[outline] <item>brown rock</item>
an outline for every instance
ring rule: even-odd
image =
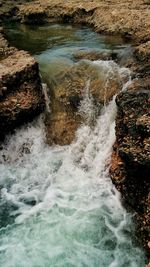
[[[105,63],[95,64],[90,61],[81,61],[80,63],[76,64],[59,77],[56,85],[51,86],[51,114],[46,118],[47,124],[47,138],[49,143],[68,144],[74,140],[75,132],[81,122],[86,120],[86,114],[79,114],[78,109],[82,100],[83,100],[87,90],[89,95],[89,96],[94,102],[98,107],[109,101],[122,87],[121,79],[119,75],[119,69],[115,63]],[[93,118],[91,118],[90,123],[94,123]]]
[[[117,57],[117,52],[113,51],[96,51],[92,50],[90,51],[84,50],[86,51],[83,50],[76,52],[73,56],[75,60],[78,60],[85,59],[93,61],[96,60],[109,60],[116,59]]]
[[[135,54],[139,61],[144,62],[142,61],[149,63],[150,65],[150,41],[145,42],[147,43],[141,44],[140,45],[136,47]]]
[[[134,83],[135,88],[126,92],[120,93],[117,97],[116,101],[118,109],[117,117],[116,122],[116,135],[117,139],[114,147],[114,151],[112,157],[112,165],[110,171],[112,180],[116,186],[121,192],[125,200],[137,213],[137,217],[139,224],[139,229],[138,233],[140,237],[142,237],[143,244],[148,253],[148,248],[149,236],[148,236],[150,221],[150,197],[149,199],[150,193],[149,191],[150,187],[150,182],[149,178],[150,172],[150,104],[149,100],[150,98],[150,91],[148,86],[144,87],[144,82],[143,85],[143,90],[141,89],[141,85]]]
[[[33,3],[26,5],[22,5],[19,10],[18,15],[18,16],[21,20],[21,22],[28,24],[41,24],[45,22],[47,18],[47,14],[46,9],[43,8],[39,3],[33,2]]]
[[[0,64],[0,139],[3,139],[8,132],[12,130],[17,126],[29,121],[35,116],[39,114],[44,108],[44,98],[40,79],[38,69],[38,65],[33,57],[32,57],[27,53],[23,51],[17,51],[6,59],[2,60]]]
[[[16,50],[14,47],[10,47],[7,41],[3,36],[2,31],[3,31],[1,27],[0,34],[0,60],[1,60],[10,55],[14,53]]]
[[[61,145],[65,145],[69,144],[74,140],[75,136],[76,129],[77,129],[81,122],[81,120],[80,116],[69,112],[61,111],[57,111],[57,112],[51,115],[50,116],[50,117],[46,119],[46,132],[47,140],[48,144],[53,144],[53,143]],[[52,109],[53,111],[53,106]]]

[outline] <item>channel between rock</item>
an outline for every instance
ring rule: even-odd
[[[3,7],[0,16],[1,21],[12,18],[21,22],[34,24],[55,21],[59,21],[77,23],[85,23],[93,26],[97,32],[111,34],[121,34],[126,38],[134,40],[135,44],[134,51],[134,55],[135,59],[134,64],[130,63],[127,65],[136,71],[138,79],[127,91],[117,95],[117,100],[118,113],[116,121],[116,142],[113,149],[112,160],[112,165],[110,171],[112,180],[115,184],[131,207],[137,212],[140,224],[139,233],[142,237],[143,244],[147,251],[149,250],[150,242],[148,238],[149,220],[150,216],[149,209],[149,203],[150,143],[150,78],[150,7],[148,1],[137,0],[132,3],[129,1],[114,2],[106,1],[89,1],[88,3],[85,1],[71,1],[64,1],[64,4],[60,1],[52,1],[38,1],[28,2],[22,1],[21,6],[18,1],[17,6],[10,6],[7,1],[0,3]],[[1,76],[0,87],[0,139],[4,138],[6,134],[17,126],[30,120],[44,110],[44,98],[37,63],[28,53],[11,48],[1,33],[1,44],[0,53],[2,60],[0,63],[0,72]],[[77,101],[69,100],[73,103]]]

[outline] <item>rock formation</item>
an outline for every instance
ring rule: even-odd
[[[78,110],[83,99],[87,92],[91,98],[94,102],[97,107],[97,113],[98,111],[98,106],[100,106],[112,99],[112,98],[122,87],[122,77],[119,71],[117,64],[111,61],[109,62],[99,62],[99,64],[95,64],[88,60],[83,60],[76,64],[68,70],[60,74],[57,80],[57,84],[49,84],[50,88],[51,100],[51,113],[46,119],[46,125],[48,144],[56,143],[61,145],[64,144],[68,144],[72,142],[75,136],[75,133],[78,127],[81,122],[85,121],[84,114],[80,114]],[[93,123],[93,118],[90,122]]]
[[[150,99],[150,88],[149,83],[147,84],[142,83],[142,86],[139,81],[138,83],[133,84],[131,88],[129,88],[127,92],[121,93],[118,95],[116,100],[118,111],[116,121],[116,140],[112,157],[112,163],[110,171],[112,179],[117,188],[120,190],[126,202],[137,212],[138,216],[140,231],[140,235],[142,235],[143,243],[148,252],[149,244],[148,235],[149,231],[150,209],[150,197],[149,193],[150,183],[149,179],[150,169]]]
[[[113,181],[124,197],[139,215],[140,227],[139,233],[142,234],[145,247],[148,248],[149,244],[148,239],[149,209],[148,197],[149,182],[148,180],[150,171],[149,168],[150,135],[149,128],[150,117],[149,110],[150,98],[149,94],[150,90],[149,84],[150,66],[150,8],[148,0],[138,0],[134,1],[126,0],[98,1],[100,0],[89,1],[79,0],[65,1],[59,0],[31,1],[19,0],[11,2],[6,0],[1,0],[0,3],[1,10],[0,15],[0,21],[10,18],[16,20],[27,23],[40,23],[56,21],[79,23],[86,23],[90,25],[99,33],[114,34],[121,34],[125,39],[129,39],[134,42],[135,50],[135,54],[138,64],[136,70],[140,79],[137,84],[135,84],[126,92],[119,94],[116,101],[117,102],[118,112],[116,122],[116,141],[112,158],[112,166],[110,171],[112,176]],[[9,130],[31,115],[38,112],[43,109],[43,97],[39,80],[37,64],[30,59],[30,64],[26,63],[22,71],[23,78],[17,80],[17,76],[21,77],[17,71],[11,76],[12,71],[16,63],[8,69],[8,60],[1,62],[4,65],[6,61],[6,72],[2,71],[3,77],[2,81],[0,101],[1,109],[0,118],[2,122],[1,135],[4,135],[4,129]],[[57,132],[51,132],[54,128],[50,126],[56,124],[56,128],[60,128],[58,139],[63,138],[63,144],[71,142],[73,135],[71,134],[66,136],[66,129],[72,133],[82,118],[76,116],[76,107],[80,101],[80,97],[73,93],[69,95],[64,94],[63,89],[61,95],[60,90],[61,86],[58,83],[56,93],[53,95],[56,101],[52,101],[52,108],[54,112],[58,105],[56,117],[51,118],[48,128],[52,137],[50,142],[55,141],[54,138]],[[0,50],[2,56],[11,54],[10,49],[6,41],[0,36],[2,43]],[[72,124],[68,115],[72,111],[75,118],[75,124]],[[21,51],[18,59],[20,62],[27,56]],[[81,93],[83,80],[78,88],[76,81],[72,80],[77,87]],[[79,75],[74,76],[79,80]],[[72,79],[68,78],[67,84]],[[28,77],[30,71],[32,77]],[[60,113],[58,108],[62,108]],[[66,121],[66,127],[63,126]]]
[[[35,116],[39,114],[44,108],[45,103],[40,79],[39,74],[38,65],[34,58],[27,53],[23,51],[17,51],[0,62],[0,139],[3,139],[8,132],[12,130],[17,126],[29,121]]]

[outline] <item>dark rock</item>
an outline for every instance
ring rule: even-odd
[[[72,107],[77,111],[78,108],[80,103],[81,99],[78,95],[74,95],[73,97],[73,95],[69,97],[69,101],[71,106]]]
[[[142,236],[144,246],[148,251],[148,246],[149,242],[148,237],[148,232],[150,220],[149,199],[150,179],[150,91],[148,87],[143,85],[143,91],[141,88],[141,84],[137,83],[133,85],[134,89],[119,94],[116,99],[118,110],[116,122],[116,135],[117,139],[114,147],[114,151],[112,157],[112,165],[110,171],[112,180],[116,186],[121,192],[126,202],[137,212],[138,216],[137,216],[139,223],[139,229],[138,233]]]

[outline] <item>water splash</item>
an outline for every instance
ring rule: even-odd
[[[0,151],[1,160],[0,169],[1,177],[0,181],[1,193],[1,207],[7,207],[7,211],[5,215],[5,226],[0,229],[0,266],[7,267],[22,267],[26,266],[33,267],[62,267],[78,267],[82,266],[97,267],[144,267],[144,255],[134,242],[134,233],[132,221],[132,216],[122,207],[119,194],[112,184],[109,175],[109,168],[112,146],[115,140],[115,117],[116,113],[115,96],[108,105],[104,106],[92,127],[88,124],[83,125],[78,129],[75,142],[69,146],[60,147],[58,146],[50,147],[46,145],[45,138],[44,127],[42,117],[27,127],[23,127],[7,140],[6,143]],[[86,95],[86,103],[83,99],[82,110],[91,107],[92,100],[87,92]],[[3,227],[3,216],[1,216],[1,223]],[[90,118],[91,113],[86,112]]]
[[[83,99],[80,103],[80,105],[78,109],[78,113],[83,117],[86,124],[92,126],[92,125],[95,121],[99,112],[99,106],[97,105],[95,105],[94,100],[90,91],[90,79],[88,79],[86,84],[85,89],[83,93]]]

